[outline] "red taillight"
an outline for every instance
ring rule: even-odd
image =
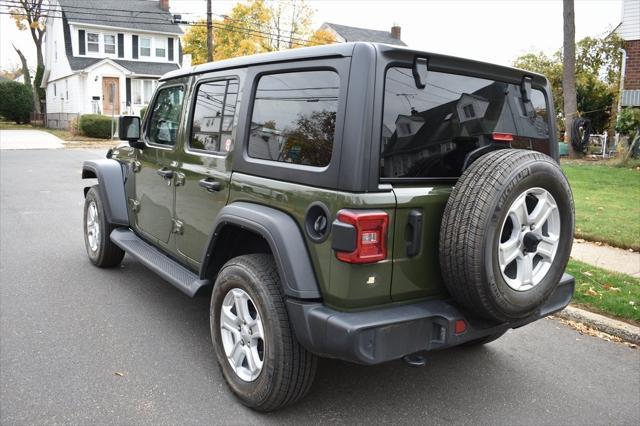
[[[337,215],[337,220],[346,224],[352,225],[356,231],[356,249],[352,252],[346,252],[336,251],[336,255],[339,260],[348,263],[371,263],[386,259],[386,244],[388,224],[388,213],[377,211],[368,211],[340,210]]]
[[[455,321],[455,334],[461,334],[465,332],[467,328],[466,322],[464,320],[460,319],[459,319]]]
[[[492,138],[494,141],[509,142],[513,141],[514,137],[513,134],[509,133],[503,133],[493,132],[492,134]]]

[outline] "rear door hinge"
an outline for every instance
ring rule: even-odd
[[[174,219],[172,220],[173,226],[172,232],[178,234],[178,235],[182,235],[184,231],[184,225],[183,221],[176,219]]]
[[[129,202],[130,208],[133,212],[138,212],[140,208],[140,203],[139,201],[135,199],[129,198]]]

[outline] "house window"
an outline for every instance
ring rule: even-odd
[[[142,80],[132,80],[131,82],[132,96],[132,100],[134,105],[141,105],[142,103]]]
[[[53,85],[53,94],[55,98],[57,95],[57,87],[55,82]]]
[[[107,54],[115,54],[116,52],[116,39],[115,35],[104,35],[103,39],[104,41],[104,53]]]
[[[151,39],[149,38],[140,38],[140,56],[147,56],[147,57],[151,56]]]
[[[166,55],[166,44],[165,40],[161,41],[156,40],[155,54],[157,58],[158,57],[164,58]]]
[[[135,105],[139,105],[148,104],[150,101],[154,90],[157,85],[157,81],[151,80],[135,79],[131,80],[132,102]]]
[[[92,52],[99,52],[99,34],[95,33],[87,33],[87,51]]]
[[[153,81],[151,80],[144,80],[143,83],[143,100],[146,105],[150,102],[152,93],[153,93]]]

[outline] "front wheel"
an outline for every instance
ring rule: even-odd
[[[230,388],[243,404],[260,411],[271,411],[293,403],[302,398],[308,391],[315,375],[317,358],[299,344],[290,325],[280,285],[278,273],[272,256],[264,254],[252,254],[235,258],[226,263],[216,279],[210,307],[210,324],[217,360],[223,375]]]
[[[120,264],[124,256],[124,251],[114,244],[110,238],[110,233],[115,227],[107,221],[105,213],[103,201],[100,196],[97,184],[89,189],[85,197],[84,212],[84,236],[86,251],[91,262],[98,267],[113,267]]]

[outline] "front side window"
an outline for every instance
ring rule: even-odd
[[[232,149],[232,133],[234,122],[239,85],[237,79],[230,79],[203,83],[198,88],[194,112],[190,142],[191,148],[208,152],[225,153]]]
[[[157,96],[150,115],[148,127],[148,139],[150,143],[171,146],[175,145],[178,131],[180,123],[180,119],[184,97],[184,89],[181,85],[160,89]]]
[[[151,39],[149,38],[140,38],[140,56],[151,56]]]
[[[254,102],[248,146],[248,155],[254,158],[318,167],[328,166],[330,160],[334,141],[340,82],[338,74],[334,71],[322,70],[275,74],[262,76],[259,80]]]
[[[524,143],[527,148],[548,152],[548,121],[539,117],[546,114],[546,101],[537,95],[533,96],[536,107],[529,102],[523,103],[520,86],[482,78],[428,71],[425,89],[416,88],[411,68],[393,67],[387,71],[385,83],[380,173],[382,178],[415,178],[436,177],[456,178],[460,176],[466,156],[473,150],[492,143],[492,132],[513,134],[514,143]]]
[[[104,35],[104,53],[107,54],[115,54],[116,52],[116,37],[113,35]]]
[[[87,33],[87,51],[90,52],[99,52],[99,34],[95,33]]]

